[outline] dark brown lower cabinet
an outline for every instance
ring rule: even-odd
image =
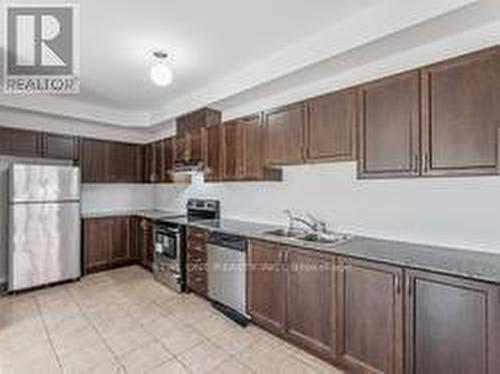
[[[406,352],[407,374],[487,374],[500,373],[500,290],[498,286],[451,277],[416,271],[407,271],[407,290],[406,323],[407,329]]]
[[[286,270],[286,315],[285,332],[292,340],[302,346],[306,347],[326,359],[334,359],[335,351],[335,324],[336,310],[335,306],[336,282],[334,269],[336,260],[334,256],[321,254],[306,250],[289,249],[285,256]]]
[[[248,311],[256,323],[327,360],[333,359],[335,352],[335,274],[334,269],[336,257],[260,241],[252,241],[249,247],[248,258],[249,262],[248,281]]]
[[[203,297],[208,297],[208,276],[206,267],[207,265],[207,232],[204,230],[191,227],[187,229],[186,240],[186,261],[187,285],[188,289]]]
[[[285,252],[285,247],[266,242],[258,241],[252,241],[249,246],[248,253],[248,262],[249,266],[248,275],[248,312],[256,323],[270,330],[279,333],[283,333],[285,326],[285,294],[286,290],[283,266],[283,260]]]
[[[110,257],[110,261],[112,265],[119,265],[122,263],[130,262],[132,260],[131,253],[131,245],[133,244],[131,238],[131,217],[117,217],[115,218],[111,218],[111,238]]]
[[[132,248],[134,242],[131,217],[123,216],[125,217],[109,217],[84,219],[83,223],[84,273],[91,273],[123,265],[131,264],[138,259],[134,256],[135,251]]]
[[[139,222],[139,238],[138,243],[139,249],[138,254],[141,265],[149,269],[153,268],[152,267],[154,250],[154,227],[153,222],[145,218],[140,218],[138,224]]]
[[[110,236],[112,221],[107,218],[94,218],[90,219],[85,219],[83,223],[84,269],[84,273],[91,273],[97,271],[103,270],[107,268],[110,260],[109,254],[111,245],[111,236]]]
[[[354,372],[398,374],[403,372],[403,270],[396,267],[377,264],[370,262],[340,258],[338,270],[338,289],[337,293],[338,319],[337,352],[337,360]]]

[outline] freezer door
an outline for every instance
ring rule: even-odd
[[[81,266],[80,239],[80,208],[79,203],[19,204],[11,205],[9,209],[10,218],[9,233],[8,287],[9,291],[19,290],[66,280],[79,278]]]
[[[9,187],[10,203],[35,202],[77,201],[80,200],[80,172],[78,167],[28,164],[23,164],[15,163],[11,165],[9,172]]]

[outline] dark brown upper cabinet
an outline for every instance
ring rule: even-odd
[[[168,183],[172,182],[172,177],[170,172],[174,164],[174,150],[175,152],[174,138],[170,137],[163,140],[163,163],[161,173],[161,181],[164,183]]]
[[[174,162],[176,163],[189,161],[190,157],[189,153],[188,140],[186,134],[181,134],[183,135],[179,135],[175,136],[174,141]]]
[[[82,179],[83,183],[139,183],[143,181],[143,154],[141,146],[132,144],[90,139],[82,139],[81,144],[81,157]]]
[[[265,112],[264,115],[264,140],[265,160],[267,165],[276,165],[299,164],[304,162],[304,137],[306,117],[306,105],[303,103],[299,103]]]
[[[222,180],[226,181],[237,180],[243,176],[243,165],[242,160],[243,156],[242,137],[241,128],[238,124],[238,121],[232,121],[222,124],[222,151],[223,157],[222,176]]]
[[[422,154],[423,175],[439,175],[494,174],[498,173],[498,143],[497,136],[500,126],[500,47],[494,48],[467,55],[424,68],[422,74],[423,156]]]
[[[420,174],[419,160],[420,156],[420,71],[412,71],[361,86],[358,93],[359,125],[359,155],[358,174],[360,178],[375,178],[416,176]]]
[[[448,374],[465,373],[492,374],[500,372],[500,358],[498,351],[500,344],[500,290],[498,286],[451,277],[416,271],[407,271],[406,340],[406,374]]]
[[[216,182],[221,180],[222,166],[222,157],[221,134],[221,126],[213,126],[205,129],[205,133],[206,141],[205,139],[204,160],[204,169],[205,167],[204,175],[205,181],[210,182]]]
[[[206,147],[205,142],[205,129],[210,127],[219,125],[221,121],[221,112],[208,108],[204,108],[185,115],[176,119],[177,134],[175,138],[175,162],[190,162],[192,163],[204,161],[205,151]]]
[[[337,360],[354,371],[352,372],[395,374],[403,373],[403,292],[403,270],[399,268],[358,260],[339,258],[337,303],[338,309]]]
[[[148,183],[161,183],[163,178],[165,167],[165,155],[166,157],[165,145],[163,141],[157,141],[144,146],[144,163],[143,161],[144,169],[144,181]]]
[[[51,159],[64,159],[69,160],[78,161],[79,157],[79,141],[77,137],[68,135],[51,134],[45,133],[43,136],[43,157]]]
[[[88,139],[82,139],[81,144],[81,163],[82,183],[104,183],[108,181],[107,168],[108,142],[102,140]]]
[[[219,125],[221,122],[221,112],[213,109],[207,108],[203,108],[187,114],[180,117],[176,118],[176,123],[177,135],[183,135],[192,130],[198,128],[209,127]]]
[[[308,118],[306,136],[307,148],[306,156],[308,161],[347,161],[356,159],[356,138],[357,98],[355,89],[349,89],[318,97],[307,101]]]
[[[142,168],[141,147],[137,145],[124,143],[112,142],[107,143],[107,156],[105,161],[107,165],[106,178],[107,181],[113,183],[138,183],[142,181]]]
[[[43,152],[42,141],[42,133],[37,131],[24,130],[11,128],[0,127],[0,154],[22,157],[42,157]]]

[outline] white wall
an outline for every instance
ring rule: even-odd
[[[83,213],[93,212],[121,211],[143,209],[153,209],[155,205],[154,199],[155,195],[154,191],[156,187],[154,185],[138,184],[84,184],[82,187],[82,198],[81,205]]]
[[[0,106],[0,126],[20,128],[62,134],[67,134],[88,137],[121,141],[136,143],[143,143],[148,142],[151,138],[156,136],[151,129],[140,129],[114,126],[74,119],[17,109]]]
[[[485,177],[379,180],[356,180],[356,164],[352,162],[343,163],[297,166],[284,168],[284,183],[240,183],[206,184],[199,178],[188,187],[162,185],[156,188],[156,206],[166,208],[182,208],[189,197],[207,197],[221,199],[223,217],[281,224],[286,224],[286,218],[282,212],[287,207],[299,212],[309,212],[327,221],[331,227],[337,230],[384,238],[455,247],[454,248],[500,252],[500,177]]]

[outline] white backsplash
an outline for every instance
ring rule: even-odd
[[[201,176],[196,177],[190,186],[176,186],[162,185],[156,186],[155,207],[170,209],[182,209],[189,197],[220,198],[223,217],[281,224],[287,224],[283,210],[289,208],[299,213],[309,212],[327,221],[331,227],[337,230],[383,238],[446,246],[462,249],[480,250],[500,253],[500,177],[432,178],[373,180],[357,180],[355,162],[297,166],[284,168],[284,183],[204,183]]]
[[[82,187],[82,192],[81,205],[82,213],[95,212],[120,211],[142,209],[153,209],[155,206],[155,186],[144,184],[84,184]]]

